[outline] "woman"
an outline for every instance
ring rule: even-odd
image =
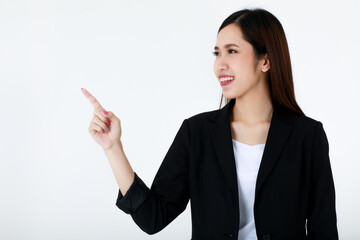
[[[157,173],[150,190],[130,166],[122,147],[120,121],[112,112],[107,112],[86,89],[82,91],[95,107],[94,116],[89,127],[89,131],[94,140],[102,146],[109,160],[119,187],[118,198],[116,204],[120,209],[129,214],[141,229],[150,234],[160,231],[185,210],[187,203],[191,198],[192,239],[277,239],[291,240],[298,239],[338,239],[335,206],[335,191],[329,157],[329,147],[326,135],[321,122],[306,116],[295,101],[290,58],[286,39],[282,26],[275,16],[263,9],[245,9],[231,14],[219,28],[215,50],[214,72],[222,88],[223,95],[226,99],[226,106],[217,110],[201,113],[184,120]]]

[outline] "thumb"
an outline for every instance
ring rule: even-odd
[[[108,111],[107,112],[104,108],[102,111],[102,114],[108,118],[108,120],[109,118],[111,122],[119,125],[120,123],[120,119],[115,116],[116,115],[112,113],[114,112]]]

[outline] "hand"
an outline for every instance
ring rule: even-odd
[[[100,104],[93,95],[92,95],[84,88],[82,88],[82,91],[85,96],[90,102],[94,107],[94,115],[90,123],[88,130],[90,134],[97,143],[102,146],[104,150],[110,149],[112,147],[116,144],[120,142],[121,132],[121,125],[120,119],[115,116],[111,111],[107,112]]]

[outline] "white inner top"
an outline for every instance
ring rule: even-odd
[[[238,240],[257,240],[254,218],[253,208],[254,204],[255,190],[256,181],[259,168],[265,145],[266,144],[249,145],[232,139],[236,166],[238,189],[239,200],[240,222],[239,229]]]

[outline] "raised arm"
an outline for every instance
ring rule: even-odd
[[[149,234],[153,234],[158,232],[164,228],[186,209],[189,198],[188,169],[189,164],[190,138],[188,120],[185,119],[177,133],[174,140],[169,149],[156,175],[150,190],[136,174],[135,181],[124,197],[119,190],[116,205],[125,212],[131,215],[136,224],[144,231]]]
[[[120,119],[118,118],[110,111],[109,112],[104,109],[93,95],[89,93],[86,89],[82,88],[82,92],[94,107],[94,114],[89,126],[88,130],[93,139],[102,147],[108,159],[110,164],[117,183],[120,190],[125,195],[129,188],[134,181],[135,175],[133,170],[124,152],[122,144],[120,139],[121,137],[121,128]]]

